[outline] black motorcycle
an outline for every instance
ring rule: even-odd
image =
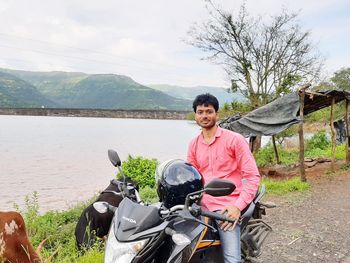
[[[205,210],[198,205],[203,193],[215,196],[222,196],[230,194],[236,187],[231,181],[217,179],[213,179],[200,190],[187,195],[184,204],[174,206],[168,209],[160,204],[147,205],[142,202],[136,188],[129,184],[122,185],[122,195],[125,197],[117,209],[105,202],[95,202],[94,207],[100,213],[104,213],[109,210],[115,212],[108,236],[105,253],[105,263],[111,263],[164,263],[211,262],[219,263],[223,262],[220,239],[216,227],[215,220],[234,222],[234,220],[228,219],[225,215]],[[261,219],[266,207],[272,207],[272,205],[265,205],[260,201],[266,191],[263,187],[252,202],[243,212],[239,222],[241,226],[241,242],[242,262],[255,262],[257,257],[261,254],[261,248],[262,244],[272,229]],[[121,163],[118,155],[115,151],[109,150],[109,157],[112,163],[123,174],[120,167]]]

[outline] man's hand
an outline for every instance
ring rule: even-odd
[[[221,229],[225,231],[229,230],[233,230],[236,225],[241,214],[241,212],[237,207],[233,206],[228,206],[220,213],[227,215],[225,216],[231,219],[235,219],[236,220],[235,223],[232,223],[227,221],[223,222],[220,226]]]

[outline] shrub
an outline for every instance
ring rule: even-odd
[[[296,135],[298,131],[298,129],[297,125],[294,125],[281,132],[277,134],[276,135],[276,140],[281,146],[283,142],[286,137],[291,137]]]
[[[319,149],[323,150],[329,147],[330,145],[330,141],[327,137],[326,132],[325,130],[321,130],[312,136],[312,138],[306,141],[307,149]]]
[[[148,186],[141,188],[140,191],[141,199],[145,202],[150,203],[154,203],[159,202],[159,200],[157,192],[155,188],[152,188]]]
[[[279,156],[282,164],[289,165],[291,165],[297,163],[299,159],[299,150],[297,149],[285,150],[284,148],[280,147],[278,147]]]
[[[122,167],[123,171],[127,177],[129,177],[138,183],[140,188],[147,187],[145,186],[154,187],[155,183],[155,177],[154,179],[155,170],[159,162],[155,159],[149,159],[138,156],[139,157],[133,157],[129,155],[127,160],[122,163]],[[116,176],[121,179],[121,177],[120,173]]]
[[[332,149],[331,145],[328,145],[328,147],[324,149],[316,148],[307,149],[305,152],[305,157],[310,158],[324,157],[325,158],[332,158]],[[335,154],[335,158],[338,159],[345,159],[346,155],[345,150],[345,144],[340,144],[342,145],[336,145]]]
[[[275,156],[273,148],[271,144],[271,142],[264,147],[259,149],[254,155],[256,162],[258,166],[266,166],[271,165],[275,163]]]
[[[276,160],[275,153],[271,142],[264,147],[258,150],[254,155],[256,162],[258,166],[267,166],[276,164]],[[277,148],[281,164],[288,165],[294,164],[294,163],[298,162],[298,151],[293,149],[289,150],[287,150],[278,145]]]

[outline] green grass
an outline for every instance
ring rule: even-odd
[[[350,163],[346,163],[348,164],[343,165],[341,168],[342,171],[349,171],[350,169]]]
[[[331,146],[329,146],[325,149],[321,149],[317,148],[307,150],[305,153],[305,157],[308,158],[314,158],[321,157],[328,158],[332,158],[332,151]],[[346,158],[345,145],[346,144],[342,144],[340,145],[336,145],[335,158],[339,160],[344,159]]]
[[[254,155],[256,162],[259,167],[268,166],[277,164],[275,155],[273,147],[270,143],[264,147],[258,150]],[[282,165],[291,165],[297,163],[298,163],[299,157],[299,151],[296,149],[285,149],[278,145],[277,147],[280,160]]]
[[[76,247],[76,243],[74,233],[76,224],[83,210],[92,200],[79,204],[66,211],[50,211],[41,216],[39,213],[39,208],[37,194],[34,192],[32,196],[25,199],[25,209],[21,211],[17,209],[23,216],[26,224],[28,235],[34,247],[36,248],[42,240],[47,239],[47,242],[40,254],[45,258],[48,258],[58,247],[58,253],[53,262],[103,262],[104,250],[103,248],[97,245],[83,255],[79,255]]]
[[[257,151],[254,155],[257,165],[262,167],[265,166],[269,166],[277,164],[274,151],[272,146],[273,145],[269,144]],[[299,161],[299,149],[286,149],[278,145],[277,147],[280,159],[282,165],[287,165],[297,164]],[[328,146],[323,149],[306,147],[305,154],[305,158],[316,158],[321,157],[331,159],[332,157],[332,151],[330,143]],[[339,160],[345,159],[346,155],[345,150],[345,143],[340,145],[336,145],[335,158]]]
[[[288,193],[295,192],[304,192],[309,190],[310,189],[310,185],[306,182],[302,182],[299,177],[294,177],[294,178],[286,180],[277,180],[265,178],[262,180],[262,184],[265,184],[267,193],[273,195],[284,195]]]
[[[96,246],[89,250],[83,255],[74,259],[74,262],[81,263],[87,263],[85,262],[94,263],[100,263],[104,261],[104,246],[103,248]],[[67,263],[70,262],[72,261],[67,261]]]
[[[330,170],[326,172],[326,175],[331,178],[332,177],[333,177],[337,176],[341,174],[345,171],[350,171],[350,163],[348,163],[344,164],[342,167],[341,166],[339,170],[335,170],[335,171]]]
[[[305,120],[308,122],[321,122],[319,121],[329,122],[331,107],[327,107],[309,114],[305,117]],[[342,118],[344,115],[344,111],[345,107],[344,102],[343,102],[336,104],[334,108],[334,119],[336,120]]]

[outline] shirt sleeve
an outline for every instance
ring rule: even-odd
[[[247,205],[251,203],[255,196],[258,190],[260,182],[260,175],[254,158],[249,148],[248,144],[243,136],[240,135],[236,138],[236,142],[234,146],[234,150],[238,165],[239,170],[240,169],[242,177],[242,189],[238,198],[235,202],[234,206],[235,206],[242,211]]]
[[[195,155],[195,141],[193,141],[195,140],[191,141],[188,147],[187,156],[187,162],[191,164],[197,168],[198,170],[198,166]]]

